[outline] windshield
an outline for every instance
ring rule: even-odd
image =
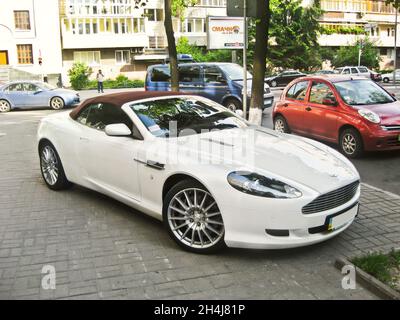
[[[181,98],[171,98],[145,102],[131,105],[131,108],[150,132],[157,137],[171,137],[181,135],[185,135],[198,134],[212,130],[218,130],[247,127],[246,122],[220,105],[207,100],[203,100],[196,98],[183,97]]]
[[[378,85],[372,81],[368,80],[348,80],[350,81],[339,82],[334,84],[337,90],[342,98],[347,104],[352,105],[366,105],[381,104],[390,103],[395,101],[395,99]]]
[[[243,80],[244,76],[244,72],[243,68],[239,65],[235,64],[222,64],[224,65],[219,65],[219,66],[230,80]],[[252,78],[252,74],[248,72],[247,73],[247,78],[250,79]]]

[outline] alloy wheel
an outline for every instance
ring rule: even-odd
[[[283,120],[279,118],[275,120],[274,129],[276,131],[280,133],[285,133],[285,124]]]
[[[56,97],[51,100],[51,107],[56,110],[61,109],[63,108],[64,104],[63,100],[61,98],[57,97]]]
[[[41,155],[41,169],[43,173],[43,175],[47,183],[52,186],[56,184],[58,180],[59,172],[58,162],[57,157],[54,150],[48,145],[43,148]]]
[[[10,105],[8,101],[4,100],[0,100],[0,112],[6,112],[10,111]]]
[[[346,133],[342,138],[342,147],[346,154],[352,155],[356,150],[357,148],[357,143],[355,137],[349,133]]]
[[[187,188],[177,193],[171,200],[168,206],[167,213],[168,224],[173,234],[182,244],[195,249],[204,249],[212,247],[220,241],[224,234],[224,226],[221,214],[216,202],[209,192],[198,188]]]

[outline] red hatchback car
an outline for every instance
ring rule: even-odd
[[[339,144],[342,153],[349,157],[356,157],[361,155],[364,150],[368,151],[400,149],[400,103],[388,92],[371,80],[344,76],[313,76],[296,79],[287,86],[275,106],[273,112],[274,129],[280,132],[293,133]]]

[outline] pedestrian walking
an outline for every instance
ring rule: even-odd
[[[96,76],[97,84],[98,93],[104,93],[104,85],[103,87],[104,76],[101,70],[98,70],[98,72]]]

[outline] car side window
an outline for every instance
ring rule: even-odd
[[[335,98],[334,94],[328,85],[324,83],[320,82],[314,82],[312,85],[310,93],[310,100],[309,98],[310,103],[322,104],[326,104],[324,102],[325,99],[334,100],[335,100]]]
[[[164,67],[156,67],[152,69],[151,77],[151,81],[154,82],[166,82],[170,81],[170,76],[171,78],[169,67]]]
[[[351,73],[354,74],[358,74],[358,72],[357,68],[351,68]]]
[[[34,92],[38,91],[39,88],[35,85],[31,83],[24,83],[23,85],[24,91],[30,92]]]
[[[204,82],[207,83],[213,83],[220,84],[225,82],[220,80],[222,79],[225,79],[221,71],[218,67],[214,66],[205,66],[204,69]]]
[[[98,130],[104,130],[107,125],[111,124],[124,123],[132,130],[133,124],[131,120],[125,112],[118,107],[108,104],[99,103],[90,105],[83,110],[78,116],[77,121],[85,125]]]
[[[344,69],[342,73],[345,74],[350,74],[350,69],[346,68],[347,69]]]
[[[24,91],[23,84],[21,83],[17,83],[9,85],[6,89],[6,91],[11,92],[17,92]]]
[[[189,83],[196,82],[201,82],[200,71],[200,67],[198,66],[183,66],[179,68],[179,81],[182,82],[191,82]]]
[[[305,99],[307,91],[308,85],[308,81],[300,81],[293,85],[289,90],[286,97],[297,100],[302,101]]]

